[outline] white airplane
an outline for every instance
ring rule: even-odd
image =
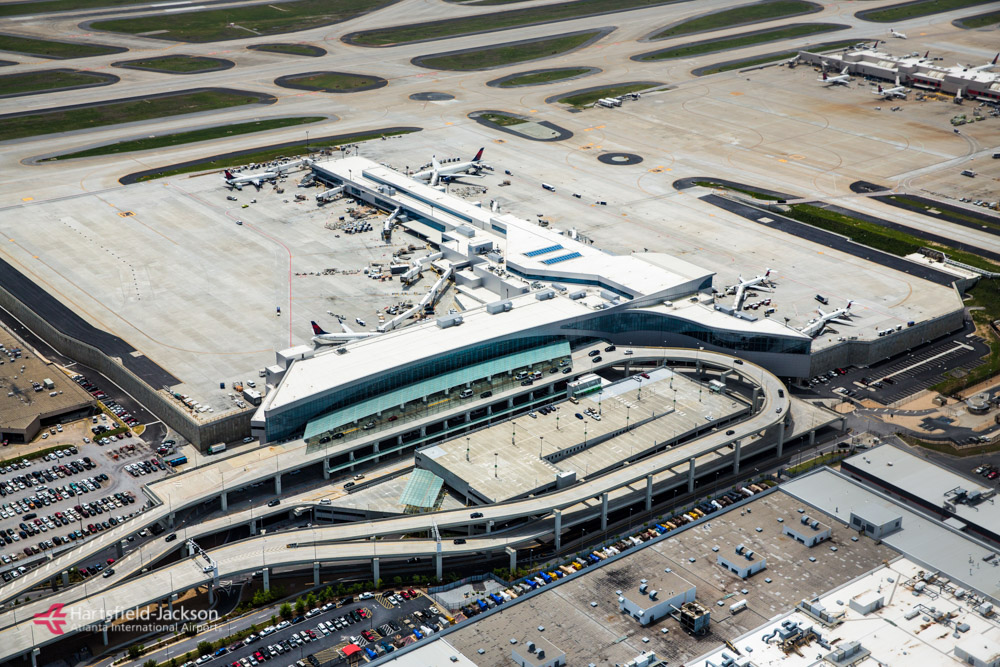
[[[265,182],[272,182],[278,178],[282,173],[278,171],[270,171],[242,176],[233,175],[231,171],[227,169],[224,173],[224,180],[227,185],[237,190],[242,190],[242,186],[246,184],[252,184],[259,190]]]
[[[285,163],[274,168],[275,170],[241,176],[234,175],[229,169],[224,171],[224,179],[227,185],[241,191],[243,185],[248,183],[253,185],[259,190],[264,182],[273,182],[279,177],[285,175],[285,172],[300,166],[308,166],[313,164],[313,160],[306,158]]]
[[[311,322],[314,334],[312,338],[313,343],[320,345],[337,345],[374,336],[380,335],[380,332],[354,332],[345,324],[341,321],[342,333],[333,333],[325,331],[314,321]]]
[[[764,274],[756,276],[753,278],[745,280],[740,275],[738,284],[731,286],[727,289],[727,293],[732,294],[751,288],[760,289],[764,291],[769,291],[765,286],[769,287],[768,280],[771,269],[767,268]]]
[[[854,301],[848,301],[845,307],[836,310],[829,313],[824,312],[822,309],[818,309],[819,317],[812,320],[804,327],[800,330],[803,333],[810,336],[816,336],[821,334],[828,324],[833,323],[850,326],[851,322],[848,318],[851,316],[850,309]]]
[[[482,167],[482,159],[484,148],[480,148],[474,158],[468,162],[461,162],[443,166],[437,161],[436,156],[432,156],[432,168],[412,175],[414,179],[428,182],[430,185],[435,186],[440,182],[447,182],[455,179],[458,175],[470,173],[474,173],[478,174]]]
[[[872,91],[872,94],[876,95],[883,99],[891,99],[897,97],[905,99],[909,90],[900,84],[898,75],[896,78],[896,86],[892,88],[884,88],[880,85],[877,86],[877,90]]]
[[[998,64],[998,59],[1000,59],[1000,53],[998,53],[993,60],[983,65],[976,66],[966,65],[959,65],[962,67],[970,71],[977,72],[991,69]]]
[[[890,28],[890,33],[892,37],[900,39],[907,39],[907,35],[904,33],[898,32],[893,29]]]
[[[849,66],[845,66],[839,75],[834,76],[830,76],[824,71],[821,78],[817,80],[827,84],[830,86],[841,84],[847,85],[851,80],[851,76],[848,74]]]

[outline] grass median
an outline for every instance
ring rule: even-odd
[[[479,117],[500,126],[511,126],[521,124],[527,122],[525,119],[515,116],[504,114],[490,113],[479,114]]]
[[[602,31],[589,31],[581,33],[551,38],[546,38],[525,42],[505,44],[494,47],[459,53],[433,55],[417,58],[417,65],[433,69],[463,71],[472,71],[559,55],[577,48],[599,35]]]
[[[215,58],[179,55],[143,59],[133,60],[116,63],[117,66],[123,66],[146,69],[168,73],[174,73],[187,74],[217,69],[228,62]]]
[[[209,140],[224,138],[318,122],[326,120],[326,116],[286,118],[241,123],[157,136],[118,142],[85,150],[54,156],[41,161],[45,162],[97,156],[163,148]]]
[[[955,23],[966,29],[973,29],[991,26],[1000,23],[1000,11],[996,11],[977,15],[966,18],[958,19]]]
[[[583,75],[591,71],[591,68],[583,68],[558,69],[532,73],[514,77],[506,80],[499,84],[499,87],[506,88],[533,85],[558,81]]]
[[[646,62],[677,58],[691,57],[703,54],[746,47],[759,44],[806,36],[843,29],[843,25],[823,23],[810,23],[760,30],[720,39],[708,40],[685,44],[654,52],[642,56],[640,60]]]
[[[0,96],[15,95],[61,90],[78,86],[89,86],[105,84],[115,81],[115,78],[109,78],[88,72],[71,70],[43,70],[34,72],[28,72],[6,75],[0,75]]]
[[[650,40],[659,40],[692,33],[709,31],[806,14],[817,10],[818,5],[804,0],[769,0],[767,1],[721,11],[693,18],[670,27],[653,35]]]
[[[629,93],[642,91],[656,86],[660,84],[642,83],[636,83],[623,85],[605,87],[564,97],[558,99],[558,102],[578,107],[585,107],[593,104],[598,100],[603,98],[620,96]]]
[[[476,16],[367,30],[349,34],[344,39],[350,43],[365,46],[385,46],[434,39],[441,39],[474,33],[502,30],[549,22],[560,21],[619,11],[671,4],[685,0],[618,0],[612,4],[604,0],[576,0],[572,2],[565,2],[535,7],[483,14]]]
[[[375,85],[383,80],[377,77],[333,72],[321,72],[299,77],[282,77],[277,84],[287,87],[300,88],[315,90],[339,92],[347,92],[367,88]]]
[[[795,50],[769,54],[738,60],[703,69],[694,70],[696,75],[703,76],[728,71],[763,65],[782,60],[787,60],[797,55],[800,50]],[[828,44],[822,47],[823,52],[838,50],[852,46],[857,43],[856,40],[844,40],[846,41]]]
[[[90,27],[97,30],[134,34],[150,33],[155,38],[187,42],[207,42],[276,34],[309,29],[340,22],[392,4],[398,0],[337,0],[336,4],[325,0],[295,0],[278,4],[244,5],[211,10],[121,18],[91,22]]]
[[[235,164],[257,163],[266,162],[282,157],[293,156],[310,152],[309,145],[314,150],[334,142],[338,145],[352,144],[370,140],[406,134],[419,130],[413,128],[393,131],[377,131],[362,133],[341,135],[334,137],[312,139],[307,146],[305,141],[266,146],[233,154],[211,157],[181,165],[167,166],[152,173],[144,174],[135,179],[135,183],[187,173],[224,169]]]
[[[923,0],[916,2],[910,2],[857,12],[855,16],[866,21],[886,23],[895,22],[926,16],[989,3],[993,0]]]
[[[147,0],[43,0],[38,2],[20,2],[0,5],[0,17],[27,15],[38,15],[51,12],[74,11],[96,8],[127,6],[137,4],[145,4]]]
[[[36,56],[60,59],[68,59],[97,56],[121,52],[125,49],[110,46],[81,43],[73,43],[32,38],[4,34],[0,34],[0,51],[7,51],[32,56]]]
[[[249,49],[263,52],[312,57],[318,57],[326,54],[326,50],[319,47],[305,44],[282,43],[274,44],[253,45],[248,47]]]
[[[23,115],[0,117],[0,141],[118,124],[259,103],[260,96],[233,90],[194,90],[152,98],[134,98],[75,108],[56,108]]]

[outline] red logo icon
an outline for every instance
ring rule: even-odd
[[[64,633],[63,627],[68,621],[66,620],[67,614],[61,610],[65,606],[61,603],[55,603],[50,606],[47,612],[35,614],[33,621],[35,624],[44,625],[55,635],[60,635]]]

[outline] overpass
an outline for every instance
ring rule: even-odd
[[[104,626],[126,610],[165,600],[195,586],[218,584],[219,580],[263,569],[266,578],[271,567],[312,566],[318,577],[319,564],[371,560],[375,574],[381,559],[434,557],[438,573],[444,557],[508,550],[516,557],[515,547],[555,532],[557,548],[562,528],[600,516],[604,527],[610,511],[635,502],[644,489],[648,507],[655,488],[686,483],[693,490],[697,472],[731,465],[734,473],[740,470],[740,457],[775,447],[780,455],[790,403],[781,381],[766,370],[724,354],[690,349],[632,348],[634,354],[626,355],[624,349],[606,354],[600,366],[678,363],[711,368],[756,386],[753,401],[756,411],[750,418],[732,426],[732,436],[716,431],[678,448],[668,449],[602,475],[542,496],[475,508],[484,516],[472,520],[467,509],[404,516],[254,536],[210,551],[218,570],[205,573],[200,560],[188,558],[126,581],[126,577],[184,542],[169,544],[160,538],[116,563],[117,577],[62,591],[59,601],[73,611],[62,634],[56,635],[30,621],[31,614],[47,611],[51,599],[40,599],[0,615],[0,659],[7,659],[85,629],[94,629],[95,617]],[[154,483],[147,490],[159,504],[122,525],[28,573],[17,584],[21,590],[55,576],[128,535],[158,521],[170,521],[174,512],[214,498],[224,498],[230,490],[268,479],[279,479],[282,473],[321,461],[327,466],[329,454],[324,448],[311,451],[298,442],[288,446],[274,446],[237,456]],[[431,540],[374,541],[368,537],[421,533],[437,529],[485,528],[528,517],[536,519],[528,530],[472,536],[464,546]],[[184,530],[183,537],[195,537],[252,520],[246,510]],[[759,435],[769,430],[777,430],[773,444]],[[582,365],[587,359],[587,348],[574,355]],[[252,515],[253,522],[266,515],[260,508]],[[289,511],[287,505],[273,513]]]

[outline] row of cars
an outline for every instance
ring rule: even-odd
[[[126,424],[133,427],[139,424],[139,421],[115,401],[109,398],[105,392],[83,375],[79,374],[73,376],[73,380],[97,399],[103,402],[105,406],[117,416]]]
[[[90,461],[89,456],[84,458],[60,464],[55,464],[50,467],[35,470],[23,475],[18,475],[8,479],[0,481],[0,497],[5,497],[29,489],[44,486],[48,483],[55,483],[59,480],[91,469],[97,465]]]
[[[166,471],[166,466],[162,461],[155,457],[148,460],[139,461],[135,463],[128,464],[125,469],[128,473],[134,477],[144,476],[148,474],[152,474],[158,471]]]
[[[809,386],[814,386],[820,384],[825,384],[840,375],[846,375],[847,370],[843,368],[837,368],[815,376],[808,381]]]
[[[985,464],[974,469],[973,472],[983,476],[990,480],[997,479],[1000,475],[1000,468],[991,464]]]

